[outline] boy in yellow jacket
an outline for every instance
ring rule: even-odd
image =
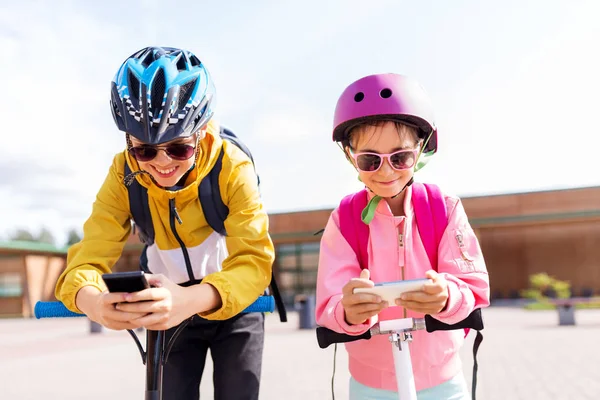
[[[91,215],[84,225],[83,240],[69,249],[66,269],[57,282],[56,295],[71,311],[81,312],[107,328],[120,330],[144,327],[149,330],[167,330],[167,340],[182,321],[193,318],[177,339],[165,366],[163,380],[163,400],[199,399],[199,385],[208,348],[214,361],[215,399],[258,399],[264,334],[264,315],[260,313],[239,314],[263,293],[270,283],[274,249],[268,233],[268,217],[262,206],[253,164],[242,150],[219,136],[219,128],[213,120],[215,89],[207,70],[193,53],[181,49],[150,47],[139,50],[121,65],[112,83],[111,106],[116,126],[126,134],[127,150],[116,155],[105,181],[97,195]],[[127,185],[134,179],[147,190],[149,207],[155,241],[146,248],[143,268],[152,272],[147,278],[152,288],[131,294],[108,293],[100,275],[109,272],[120,256],[131,229],[131,215]],[[218,180],[221,196],[230,211],[224,223],[227,235],[214,231],[207,222],[198,198],[198,185],[214,166],[222,151],[222,165]]]

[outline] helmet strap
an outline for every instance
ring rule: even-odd
[[[199,156],[200,150],[200,137],[201,136],[197,135],[196,136],[195,155],[194,162],[190,169],[190,170],[194,168],[195,167]],[[197,133],[196,131],[195,135]]]
[[[361,216],[362,221],[367,225],[371,222],[374,217],[375,211],[379,203],[383,197],[376,195],[370,199],[367,205],[363,210]],[[389,197],[393,199],[397,197],[405,191],[407,187],[411,186],[414,182],[414,176],[412,176],[408,182],[404,186],[396,195]],[[370,192],[374,193],[369,187],[365,186]]]
[[[425,152],[425,150],[432,136],[434,131],[432,130],[429,134],[421,147],[421,148],[417,157],[417,161],[415,167],[415,172],[419,171],[421,169],[428,163],[430,158],[432,157],[435,152],[435,150],[430,150],[429,152]]]
[[[367,225],[371,222],[374,217],[375,211],[382,197],[378,195],[374,195],[369,201],[367,205],[363,210],[361,216],[361,220]],[[414,182],[414,173],[410,179],[398,193],[390,197],[392,200],[400,195],[405,191],[407,187],[411,186]],[[433,130],[428,137],[425,143],[422,145],[417,158],[417,166],[415,166],[415,173],[418,169],[420,159],[424,149],[432,135]],[[347,154],[346,151],[340,143],[341,142],[337,142],[338,147],[343,151],[348,160],[356,170],[358,172],[357,168]],[[366,185],[364,187],[372,193],[375,192]],[[428,152],[430,153],[425,153],[425,159],[430,155],[434,152]],[[361,183],[360,175],[358,175],[357,178]]]

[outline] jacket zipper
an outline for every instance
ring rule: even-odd
[[[402,251],[404,247],[404,235],[403,230],[398,229],[398,236],[399,258],[399,263],[402,264],[400,268],[401,270],[401,280],[405,280],[405,270],[406,268],[404,256],[404,251]],[[406,308],[403,307],[403,317],[407,319],[407,312]],[[392,306],[395,305],[394,303]]]
[[[397,233],[398,243],[398,254],[399,262],[402,273],[401,279],[403,280],[405,279],[404,274],[405,264],[403,248],[404,248],[404,238],[403,231],[398,230],[398,235]]]
[[[185,262],[188,275],[191,281],[196,281],[194,276],[188,251],[185,245],[178,234],[176,228],[175,223],[176,219],[181,226],[182,221],[177,211],[175,204],[175,199],[169,199],[170,219],[170,226],[173,233],[182,250]]]

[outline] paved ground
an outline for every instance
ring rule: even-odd
[[[107,331],[98,335],[89,335],[87,321],[82,319],[44,320],[16,320],[0,320],[0,399],[13,400],[54,399],[68,400],[143,399],[144,368],[134,343],[126,332]],[[575,400],[597,399],[600,395],[600,310],[577,311],[577,326],[558,327],[556,312],[540,311],[533,312],[512,308],[489,308],[485,314],[486,321],[485,338],[479,354],[480,363],[478,400],[562,399]],[[333,349],[322,350],[317,347],[314,330],[298,330],[297,315],[292,314],[290,323],[280,324],[275,314],[267,318],[267,336],[261,398],[267,400],[284,398],[288,400],[331,399],[331,381]],[[344,349],[338,347],[335,387],[337,399],[346,399],[348,374],[345,367],[346,355]],[[465,363],[465,374],[470,382],[472,337],[463,348],[462,357]],[[209,369],[201,386],[202,399],[211,399],[212,394]]]

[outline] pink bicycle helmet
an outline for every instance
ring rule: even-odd
[[[435,125],[433,107],[429,97],[419,83],[413,79],[399,74],[388,73],[367,76],[355,81],[346,88],[338,100],[335,111],[334,120],[333,141],[339,142],[347,139],[349,133],[352,128],[362,123],[383,120],[399,121],[418,128],[419,136],[426,140],[430,137],[423,152],[431,155],[437,151],[437,129]]]

